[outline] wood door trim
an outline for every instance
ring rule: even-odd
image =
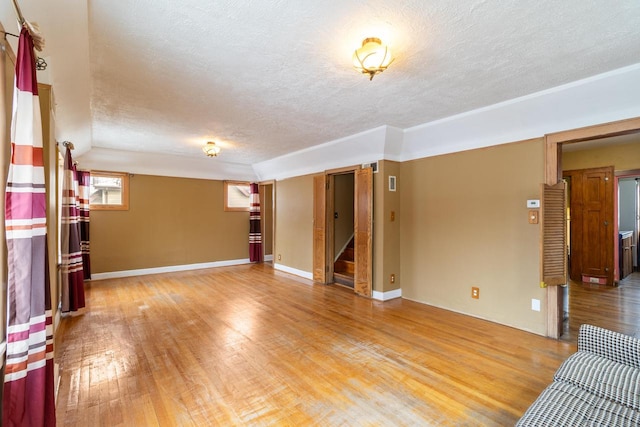
[[[262,181],[258,183],[259,187],[261,208],[260,210],[261,230],[262,237],[264,246],[264,239],[266,226],[264,206],[263,200],[265,189],[265,187],[271,185],[271,219],[272,217],[271,226],[271,253],[274,258],[271,265],[275,265],[276,260],[275,257],[276,250],[275,245],[275,231],[276,223],[275,219],[276,213],[275,199],[276,201],[275,192],[275,180],[269,180],[267,181]]]
[[[545,135],[545,140],[549,143],[556,144],[573,143],[613,136],[636,133],[640,128],[640,117],[601,124],[570,130],[552,133]]]
[[[634,169],[632,170],[615,171],[614,174],[617,177],[623,178],[624,177],[633,177],[640,176],[640,169]]]
[[[361,169],[361,166],[355,165],[356,166],[351,166],[333,169],[327,170],[325,172],[326,175],[337,175],[355,172],[357,170]]]
[[[545,158],[544,183],[551,185],[555,185],[562,176],[562,159],[561,148],[563,143],[572,143],[618,135],[640,132],[640,117],[612,122],[548,134],[544,138],[544,154]],[[562,293],[559,286],[547,286],[547,336],[556,339],[562,335]]]
[[[313,203],[313,281],[319,283],[326,283],[326,225],[327,221],[326,208],[326,190],[327,176],[323,174],[313,176],[313,193],[314,191]]]

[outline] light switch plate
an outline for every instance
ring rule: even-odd
[[[531,302],[531,309],[534,311],[540,311],[540,300],[536,299],[532,299]]]

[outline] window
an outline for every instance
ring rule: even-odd
[[[128,210],[129,206],[129,176],[127,173],[113,172],[91,171],[90,182],[90,208],[93,210]]]
[[[250,205],[250,183],[246,182],[224,181],[224,211],[249,211]]]

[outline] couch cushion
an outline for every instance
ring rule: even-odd
[[[547,426],[551,427],[564,426],[578,426],[583,424],[593,404],[595,396],[569,383],[565,383],[553,382],[543,391],[532,405],[527,410],[515,426]]]
[[[615,402],[602,398],[570,383],[560,382],[554,382],[545,389],[517,423],[516,427],[533,426],[541,427],[574,426],[640,426],[640,412]]]
[[[578,338],[578,351],[584,351],[594,353],[616,362],[635,367],[640,369],[640,339],[602,328],[587,324],[583,324],[580,328]]]
[[[587,352],[579,351],[564,361],[553,377],[555,381],[567,382],[595,394],[599,397],[611,400],[627,406],[636,410],[640,410],[640,369],[620,363],[614,362],[606,358]]]
[[[636,427],[640,425],[640,411],[639,411],[609,400],[603,399],[595,402],[593,408],[587,415],[584,425],[594,427],[609,426],[632,427]]]

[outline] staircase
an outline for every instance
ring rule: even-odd
[[[334,282],[353,288],[354,286],[354,271],[355,267],[354,256],[354,240],[353,237],[334,264]]]

